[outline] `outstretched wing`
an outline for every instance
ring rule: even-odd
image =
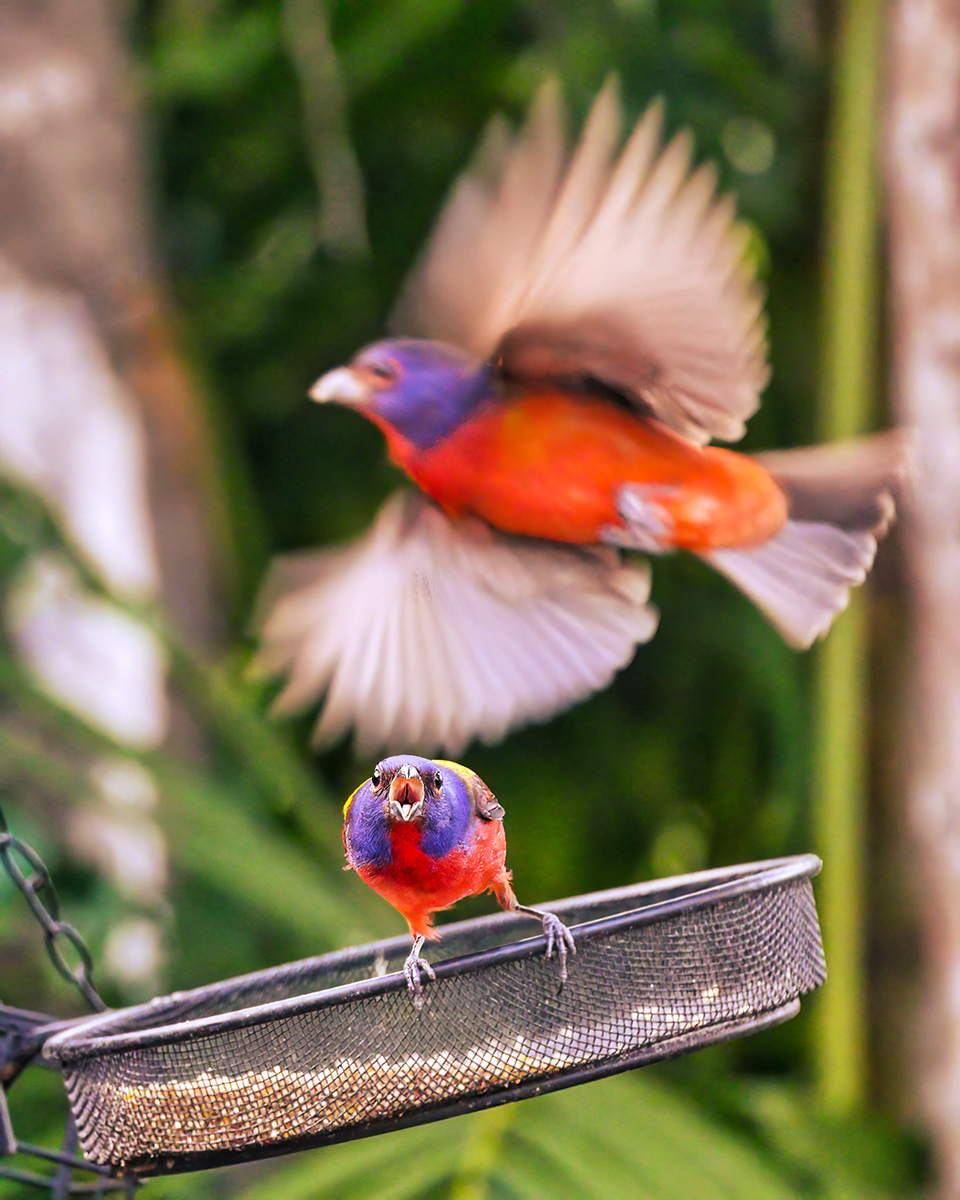
[[[501,119],[491,125],[474,165],[458,181],[423,257],[408,281],[392,323],[398,331],[454,342],[482,358],[496,354],[506,376],[577,383],[593,380],[609,385],[675,429],[698,441],[739,439],[768,379],[761,294],[745,261],[746,229],[735,222],[732,201],[715,197],[716,177],[710,165],[691,171],[691,139],[683,132],[662,149],[660,105],[648,108],[618,157],[622,120],[616,86],[611,81],[599,95],[568,165],[558,90],[551,82],[539,92],[523,132],[512,138]]]
[[[494,741],[519,724],[544,719],[604,686],[655,631],[658,614],[648,605],[649,571],[643,563],[623,564],[613,549],[564,547],[504,536],[472,518],[453,522],[419,493],[398,493],[389,499],[368,534],[344,548],[280,560],[264,593],[274,598],[261,630],[262,647],[256,666],[262,674],[287,676],[275,710],[291,714],[327,694],[316,732],[317,740],[328,741],[354,726],[358,748],[456,752],[473,738]]]

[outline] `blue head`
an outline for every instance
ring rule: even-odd
[[[469,417],[491,392],[491,369],[455,346],[421,339],[397,338],[373,343],[358,354],[349,366],[337,368],[321,377],[310,390],[312,399],[344,404],[385,422],[420,449],[427,449],[444,439]]]
[[[420,848],[429,858],[442,859],[467,838],[474,809],[470,783],[471,772],[450,763],[431,760],[414,755],[399,755],[381,760],[371,778],[353,792],[345,806],[344,838],[352,865],[385,866],[391,859],[391,828],[402,824],[412,825],[420,831]]]

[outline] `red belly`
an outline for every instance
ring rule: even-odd
[[[787,516],[784,495],[766,471],[749,457],[716,447],[701,447],[671,432],[659,422],[631,414],[605,400],[552,392],[525,395],[489,406],[432,450],[420,451],[386,428],[392,458],[451,515],[473,513],[505,532],[580,544],[597,543],[603,525],[622,525],[615,498],[623,484],[646,484],[665,489],[657,498],[673,517],[674,529],[664,545],[697,551],[762,543],[781,528]]]
[[[365,882],[399,911],[408,921],[413,931],[438,941],[438,935],[431,933],[430,914],[449,907],[464,897],[490,890],[507,876],[505,865],[506,844],[502,821],[478,822],[466,845],[457,847],[442,859],[429,858],[420,848],[420,831],[415,825],[397,824],[391,830],[391,862],[382,867],[357,867],[358,873]]]

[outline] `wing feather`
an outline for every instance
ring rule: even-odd
[[[542,262],[561,261],[574,252],[602,205],[607,184],[613,168],[622,122],[619,100],[615,88],[609,87],[602,91],[592,109],[583,133],[550,209],[549,217],[537,248],[537,255]]]
[[[565,151],[564,122],[557,83],[547,83],[536,96],[525,128],[519,136],[513,137],[500,117],[491,122],[472,167],[457,181],[425,253],[409,279],[391,323],[395,329],[457,344],[481,358],[488,355],[510,323],[525,283],[527,266],[542,236],[563,171]]]
[[[476,520],[451,521],[419,493],[399,493],[387,502],[370,532],[351,546],[279,562],[264,592],[273,599],[261,629],[262,647],[254,668],[261,674],[287,677],[274,705],[278,713],[292,713],[326,696],[315,736],[325,742],[354,727],[359,750],[420,748],[427,754],[439,747],[453,754],[475,737],[493,742],[517,725],[543,719],[605,685],[655,631],[658,615],[648,604],[649,570],[643,562],[624,564],[612,549],[566,547],[504,536]],[[293,578],[294,590],[284,593],[276,581]]]
[[[493,124],[475,164],[459,180],[424,255],[407,284],[393,323],[396,330],[457,343],[482,358],[498,353],[505,375],[523,379],[600,380],[690,438],[737,440],[768,379],[762,295],[745,260],[749,232],[736,222],[732,200],[716,197],[716,174],[710,165],[691,170],[693,140],[683,131],[661,149],[662,108],[656,103],[644,114],[617,158],[622,121],[616,86],[612,81],[598,95],[576,148],[566,167],[559,93],[553,82],[540,91],[522,134],[513,138],[500,120]]]

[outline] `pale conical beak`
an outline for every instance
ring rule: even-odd
[[[320,377],[309,390],[310,397],[317,402],[333,402],[355,407],[367,404],[371,397],[371,388],[351,367],[339,367]]]
[[[404,764],[399,769],[391,781],[386,808],[387,814],[397,820],[408,822],[416,819],[423,814],[424,785],[420,774],[412,764]]]

